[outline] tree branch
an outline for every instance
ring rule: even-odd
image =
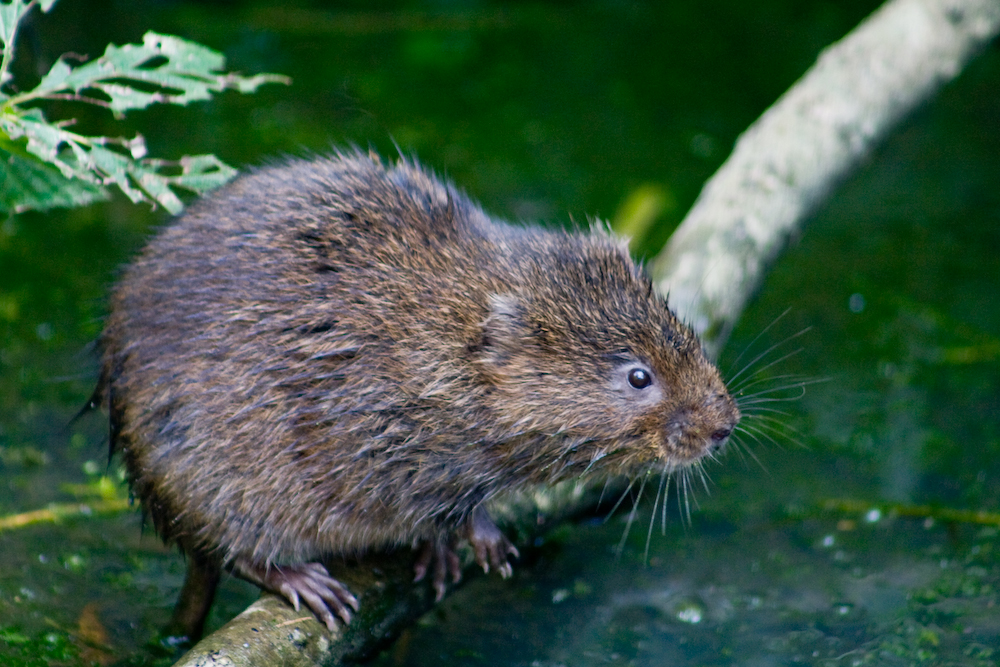
[[[1000,32],[1000,0],[891,0],[819,56],[816,64],[739,138],[730,157],[704,187],[695,204],[650,268],[659,292],[670,295],[672,308],[701,335],[709,354],[717,354],[745,306],[788,241],[831,191],[903,117],[958,74],[968,61]]]
[[[349,626],[339,625],[332,634],[306,609],[296,613],[283,598],[267,593],[223,627],[197,644],[175,667],[331,667],[363,659],[390,641],[434,605],[434,593],[428,581],[413,583],[413,552],[405,549],[395,553],[374,555],[359,562],[330,561],[325,564],[331,575],[349,587],[360,601],[360,610]],[[547,527],[561,523],[596,507],[601,498],[616,498],[624,486],[589,488],[578,482],[567,482],[533,493],[518,494],[490,507],[491,517],[523,547]],[[476,569],[469,551],[463,561],[463,569],[467,577]]]

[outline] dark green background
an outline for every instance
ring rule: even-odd
[[[805,348],[772,371],[824,380],[787,409],[777,444],[743,439],[742,451],[706,468],[713,481],[686,528],[672,496],[665,536],[655,531],[645,560],[648,506],[615,559],[624,518],[560,529],[525,557],[512,582],[480,577],[448,600],[379,659],[385,664],[785,664],[795,661],[818,664],[996,664],[1000,634],[994,606],[999,579],[996,528],[883,514],[879,520],[820,509],[828,498],[989,511],[1000,510],[1000,56],[995,46],[902,126],[832,197],[780,261],[734,333],[720,366],[731,375],[733,358],[783,311],[792,309],[752,347],[760,351],[809,326],[812,331],[781,349]],[[102,113],[64,103],[45,108],[50,118],[79,117],[79,131],[146,135],[152,155],[169,158],[210,152],[239,167],[347,144],[415,155],[502,217],[559,224],[613,216],[630,191],[654,183],[674,200],[639,253],[653,255],[746,127],[808,68],[822,48],[844,35],[879,4],[875,2],[417,2],[291,3],[62,0],[50,15],[36,17],[21,35],[16,82],[28,89],[61,52],[98,56],[107,42],[137,42],[146,30],[175,34],[224,51],[234,71],[287,73],[294,82],[187,108],[151,108],[115,125]],[[97,415],[66,426],[94,386],[96,363],[89,345],[101,328],[105,299],[117,270],[165,216],[117,198],[86,209],[14,216],[0,225],[0,515],[74,500],[62,484],[84,482],[106,472],[104,425]],[[162,547],[136,514],[0,532],[0,663],[81,664],[91,659],[153,660],[143,644],[166,618],[183,571],[181,557]],[[82,652],[72,640],[81,616],[94,612],[106,631],[111,654]],[[229,580],[212,619],[217,625],[253,598],[253,589]],[[864,297],[861,313],[848,308],[852,294]]]

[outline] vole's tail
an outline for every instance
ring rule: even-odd
[[[89,398],[77,413],[72,417],[67,426],[70,426],[85,415],[103,406],[107,407],[109,411],[109,462],[115,453],[121,413],[121,406],[115,404],[113,387],[107,370],[103,368],[97,384]]]
[[[105,400],[105,382],[104,381],[103,374],[90,397],[77,413],[69,421],[68,426],[75,424],[80,418],[101,406]]]

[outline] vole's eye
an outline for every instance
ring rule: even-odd
[[[642,368],[634,368],[629,371],[627,377],[629,384],[636,389],[642,389],[648,387],[652,382],[652,377],[649,372]]]

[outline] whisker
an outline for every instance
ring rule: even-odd
[[[805,349],[800,347],[777,358],[758,368],[752,373],[746,377],[738,384],[734,386],[734,391],[739,392],[750,384],[757,382],[754,378],[756,378],[772,367],[787,360],[803,351]],[[730,379],[730,383],[734,382]]]
[[[697,465],[703,465],[706,461],[719,462],[722,451],[718,450],[714,450],[708,452],[703,455],[702,459],[697,462]]]
[[[753,422],[775,425],[797,432],[797,429],[787,423],[787,421],[773,416],[762,411],[763,412],[755,412],[747,414],[747,418]]]
[[[809,448],[803,441],[795,437],[790,436],[785,429],[790,429],[792,428],[780,423],[781,429],[768,423],[760,423],[752,425],[748,424],[741,424],[738,428],[745,433],[752,431],[761,437],[775,445],[781,448],[781,444],[775,436],[788,441],[807,451]]]
[[[757,433],[772,443],[780,447],[781,446],[776,438],[781,438],[798,445],[800,448],[808,449],[808,447],[804,442],[806,436],[799,430],[779,420],[767,419],[762,419],[755,423],[751,423],[750,426],[756,429]]]
[[[611,477],[606,478],[597,502],[597,508],[602,504],[603,498],[606,492],[611,481]]]
[[[805,447],[802,441],[788,433],[790,432],[804,439],[805,435],[779,417],[791,418],[791,413],[771,406],[775,402],[785,402],[792,399],[761,398],[748,405],[739,404],[743,415],[743,420],[735,427],[734,432],[741,433],[759,445],[765,441],[781,446],[777,439],[786,439],[800,446]],[[746,442],[740,442],[744,449],[763,469],[764,467]]]
[[[809,331],[812,327],[807,327],[779,342],[771,346],[756,356],[739,371],[729,379],[728,384],[732,385],[738,378],[748,371],[751,370],[756,363],[767,356],[776,349],[792,340],[801,336]],[[787,358],[801,351],[801,348],[785,355],[783,359]],[[773,365],[776,362],[771,362],[762,369],[754,372],[754,375]]]
[[[735,367],[747,352],[772,328],[786,315],[791,311],[791,307],[788,307],[754,337],[754,339],[750,342],[730,365],[730,370]]]
[[[796,374],[791,373],[787,374],[772,376],[767,376],[755,379],[750,379],[736,390],[732,389],[742,397],[746,397],[755,395],[755,393],[746,393],[749,388],[757,385],[766,384],[772,385],[776,382],[783,380],[791,380],[793,381],[780,386],[789,387],[799,386],[812,383],[812,378]],[[768,386],[767,389],[772,389],[774,386]]]
[[[709,487],[709,482],[711,479],[701,462],[699,461],[693,468],[695,469],[702,482],[707,494],[711,495],[711,491]]]
[[[792,413],[776,408],[770,407],[760,404],[761,405],[749,406],[753,409],[747,410],[741,409],[745,406],[740,406],[743,416],[749,418],[756,418],[761,419],[766,415],[763,413],[772,414],[777,414],[786,417],[791,417]]]
[[[678,490],[678,497],[679,503],[684,509],[684,514],[682,515],[685,520],[685,524],[689,526],[691,525],[691,504],[689,494],[689,487],[690,485],[688,469],[683,469]],[[683,490],[683,502],[681,502],[681,487]]]
[[[803,387],[797,395],[792,396],[767,397],[762,395],[748,401],[737,403],[741,406],[745,405],[749,407],[759,404],[781,402],[779,403],[791,402],[795,402],[801,399],[805,394],[805,388]]]
[[[732,444],[731,449],[741,460],[742,464],[746,465],[746,455],[749,451],[744,443],[739,442],[734,436],[736,435],[736,430],[735,428],[730,440]]]
[[[623,492],[618,500],[607,515],[604,520],[606,523],[614,514],[618,508],[630,492],[636,481],[633,477],[630,481],[628,486]]]
[[[664,497],[661,513],[661,531],[663,535],[666,535],[666,522],[669,487],[672,474],[665,466],[661,474],[661,485],[663,488],[663,499]]]
[[[661,473],[660,482],[657,488],[657,493],[655,497],[649,525],[647,532],[645,547],[643,557],[643,563],[648,565],[648,557],[651,540],[652,531],[655,524],[656,513],[660,502],[661,495],[664,489],[664,477],[666,470]]]
[[[585,469],[581,474],[581,476],[586,475],[595,464],[606,456],[607,454],[606,450],[602,449],[596,451]]]
[[[764,442],[758,436],[754,431],[747,430],[743,424],[741,424],[734,429],[734,433],[738,433],[746,436],[753,439],[757,444],[763,446]],[[749,454],[749,447],[747,450]]]
[[[745,462],[743,451],[753,459],[762,470],[770,476],[770,472],[749,446],[739,440],[733,437],[732,441],[734,445],[734,448],[741,457],[741,459]],[[762,444],[758,438],[752,434],[746,434],[755,439],[760,444]]]
[[[831,378],[810,378],[801,376],[798,381],[767,387],[749,394],[740,392],[737,396],[737,401],[743,401],[761,395],[774,393],[778,391],[803,388],[811,385],[828,382]],[[779,379],[783,377],[795,377],[793,376],[766,377],[752,384],[761,384]]]
[[[622,553],[633,522],[637,513],[639,504],[641,500],[644,488],[649,477],[648,473],[643,475],[642,482],[637,493],[637,496],[629,513],[624,531],[621,539],[616,550],[616,558],[620,558]]]
[[[748,430],[753,430],[758,433],[762,434],[766,432],[775,433],[783,433],[784,424],[777,420],[770,420],[767,418],[758,418],[741,424],[737,428]]]
[[[740,404],[752,405],[755,401],[764,397],[768,397],[781,392],[787,392],[791,390],[798,390],[797,394],[793,397],[778,397],[781,398],[791,398],[791,400],[797,400],[803,396],[805,392],[805,383],[800,384],[792,384],[773,387],[761,390],[749,395],[740,396],[738,400]]]
[[[813,378],[799,374],[781,371],[780,365],[804,351],[805,347],[790,344],[810,331],[812,327],[806,327],[757,353],[753,351],[791,310],[786,309],[754,337],[729,366],[729,370],[739,369],[726,380],[729,390],[742,414],[742,421],[733,429],[732,448],[745,463],[750,457],[764,472],[769,471],[754,451],[767,443],[779,446],[788,442],[805,449],[808,438],[787,423],[796,412],[781,404],[799,401],[804,397],[808,386],[829,381],[831,378]],[[690,504],[696,501],[692,493],[693,472],[678,481],[678,500],[685,502],[685,511],[690,515]],[[699,467],[697,472],[707,490],[708,478],[705,468]],[[778,375],[768,375],[775,370],[779,371]]]

